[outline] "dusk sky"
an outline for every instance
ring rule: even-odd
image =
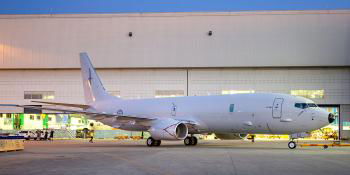
[[[136,13],[159,12],[193,12],[234,11],[250,11],[273,10],[325,10],[350,9],[350,0],[0,0],[0,14],[60,14],[83,13]]]

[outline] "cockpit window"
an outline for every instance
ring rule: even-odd
[[[298,108],[304,109],[308,107],[306,103],[295,103],[295,107]]]
[[[308,107],[318,107],[316,104],[312,103],[308,103]]]
[[[304,109],[306,108],[310,108],[319,107],[314,103],[295,103],[295,107],[298,108]]]

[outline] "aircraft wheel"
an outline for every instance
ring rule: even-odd
[[[290,141],[288,144],[288,147],[291,149],[295,149],[297,145],[294,141]]]
[[[155,140],[154,146],[160,146],[161,144],[161,140]]]
[[[149,137],[146,142],[147,146],[150,147],[155,146],[154,143],[155,145],[155,140],[151,137]]]
[[[190,144],[194,146],[197,145],[198,139],[196,137],[192,136],[191,139],[192,144]]]
[[[184,139],[184,143],[187,147],[188,146],[192,145],[192,141],[191,137],[187,137]]]

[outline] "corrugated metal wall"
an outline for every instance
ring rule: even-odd
[[[146,67],[242,67],[307,66],[350,66],[350,11],[309,11],[275,12],[246,12],[224,13],[172,13],[142,14],[58,15],[0,15],[0,68],[79,68],[78,57],[79,52],[86,51],[91,55],[96,67],[110,68],[129,67],[139,68]],[[129,32],[133,33],[132,37],[127,36]],[[212,30],[212,36],[207,35]]]
[[[350,68],[345,68],[283,69],[267,69],[263,68],[255,69],[229,68],[231,69],[192,69],[188,70],[188,84],[189,96],[200,95],[220,95],[223,90],[253,90],[256,92],[268,92],[285,93],[290,94],[290,90],[324,90],[324,99],[313,99],[316,103],[323,104],[350,104]],[[74,103],[84,103],[80,71],[76,70],[2,70],[0,73],[0,99],[1,103],[30,104],[30,100],[24,100],[24,91],[54,91],[55,95],[55,99],[50,101]],[[154,98],[156,95],[156,91],[162,90],[183,91],[185,96],[187,92],[187,69],[122,69],[120,70],[104,69],[98,71],[103,82],[108,91],[118,91],[121,97],[129,99],[146,98]]]
[[[82,82],[80,70],[4,70],[0,72],[0,99],[1,103],[30,104],[30,100],[24,100],[24,91],[54,91],[55,97],[52,101],[75,103],[84,103]],[[186,93],[186,70],[170,69],[171,70],[161,69],[155,69],[139,70],[97,70],[105,87],[109,91],[119,91],[121,96],[124,98],[132,99],[143,98],[155,98],[155,90],[182,90]]]
[[[350,104],[350,68],[312,68],[302,69],[298,68],[280,69],[260,69],[195,69],[190,71],[189,88],[190,86],[190,94],[195,95],[218,95],[222,93],[222,90],[253,90],[256,92],[269,92],[290,94],[291,90],[324,90],[324,99],[311,99],[320,104]]]

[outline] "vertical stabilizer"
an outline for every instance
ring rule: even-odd
[[[82,75],[84,92],[85,101],[88,105],[94,102],[104,100],[111,97],[106,91],[95,70],[91,63],[91,62],[87,54],[88,53],[82,52],[84,53],[80,53],[80,57],[81,71]]]

